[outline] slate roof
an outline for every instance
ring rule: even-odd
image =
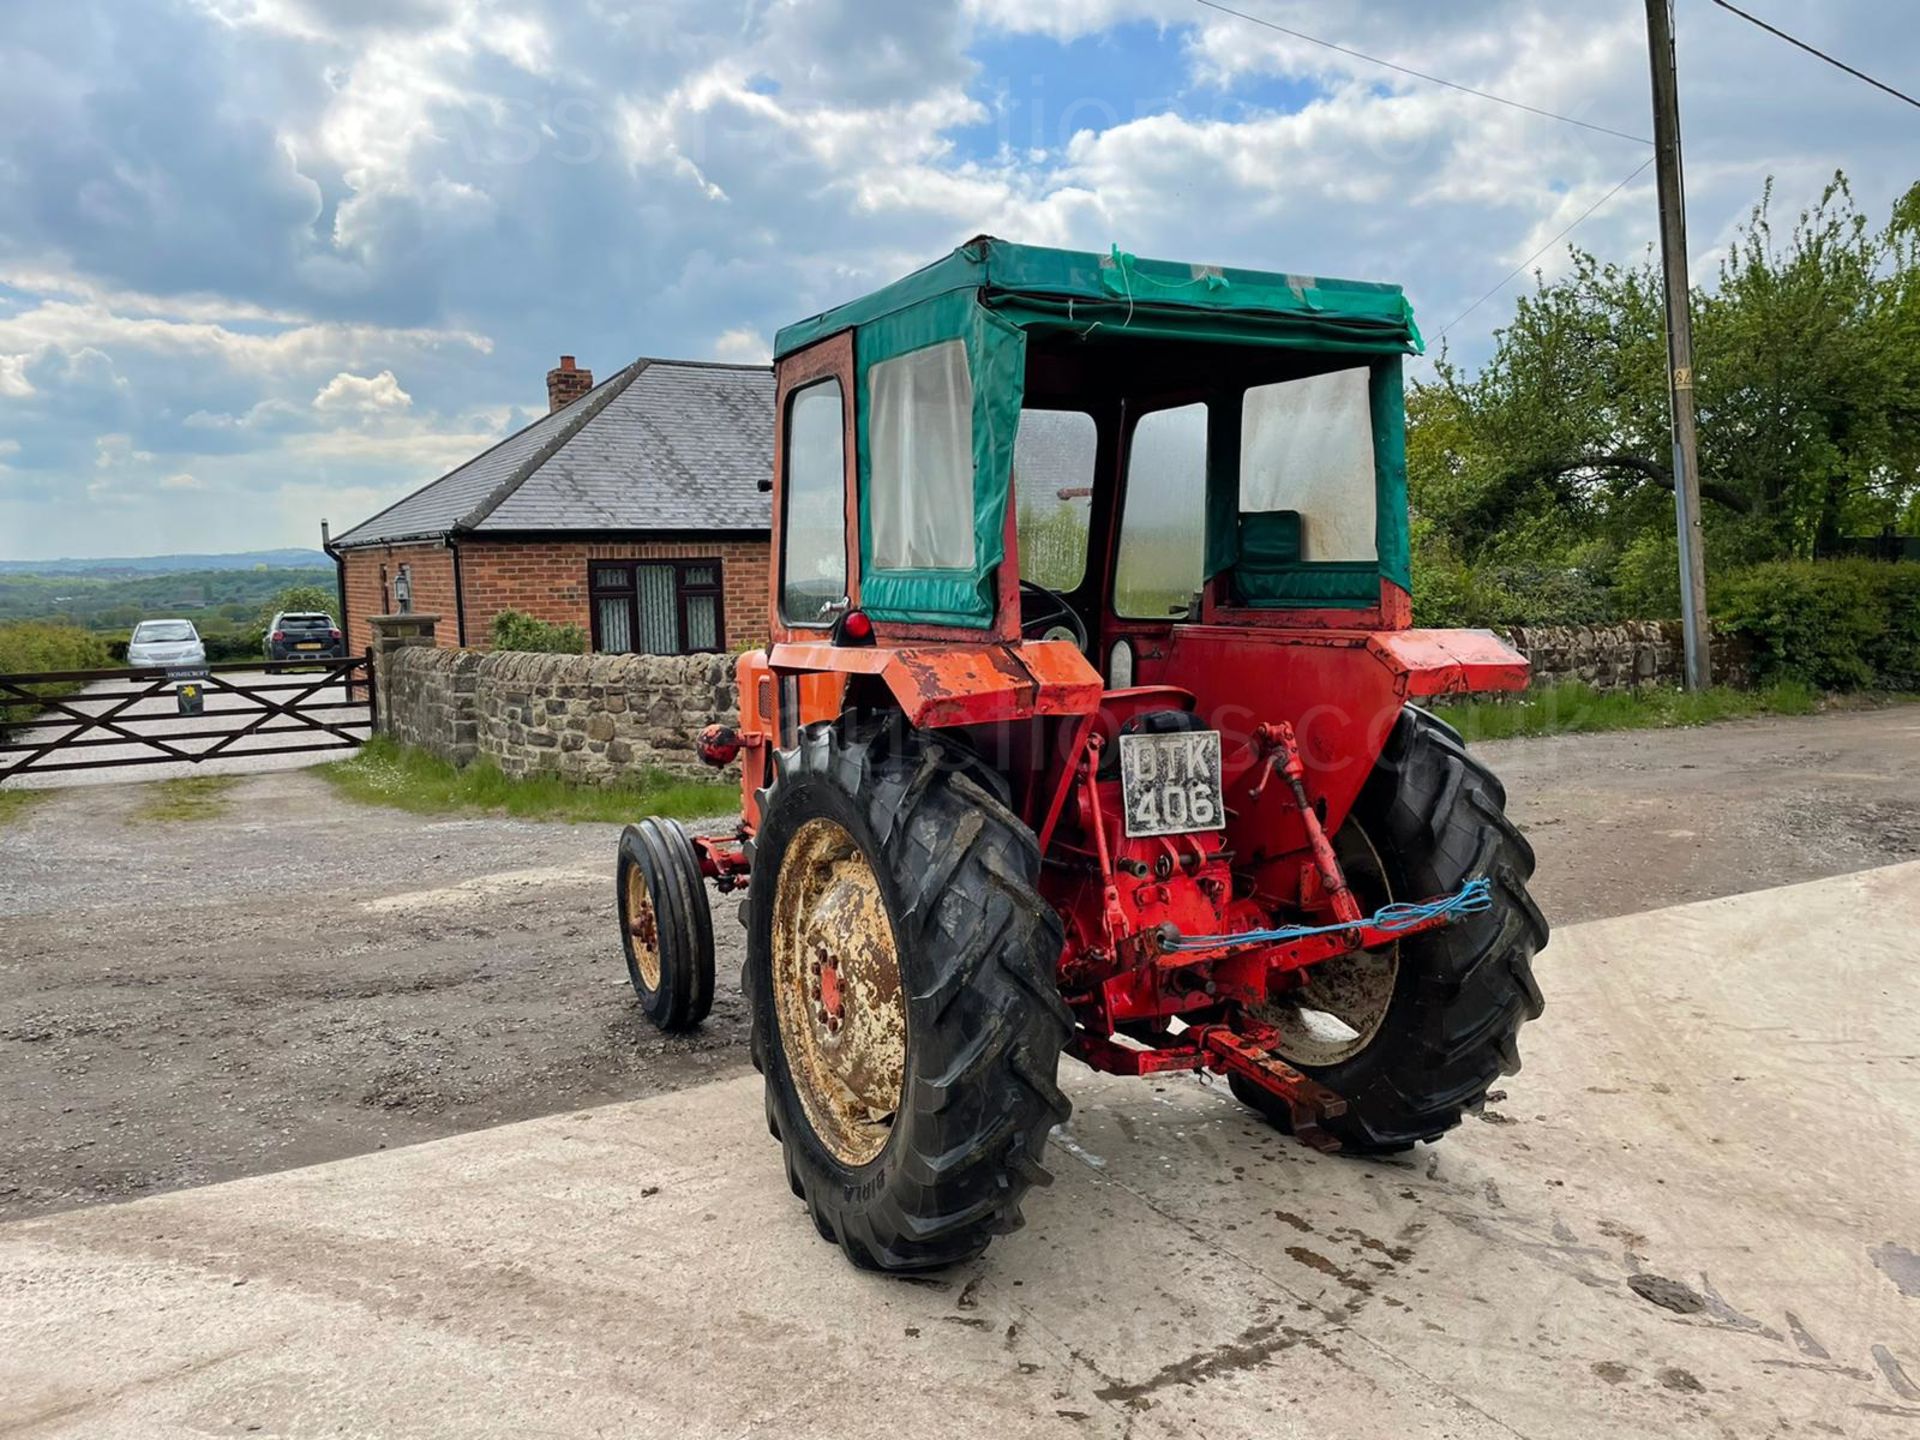
[[[570,406],[542,418],[334,539],[341,548],[463,534],[582,530],[768,532],[771,499],[758,486],[772,475],[774,384],[770,367],[641,359],[604,381]]]

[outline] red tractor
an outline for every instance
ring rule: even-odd
[[[771,645],[739,659],[740,724],[701,737],[708,761],[743,766],[743,816],[733,839],[693,838],[670,821],[645,820],[622,837],[618,891],[632,980],[650,1017],[669,1030],[699,1023],[713,999],[713,943],[703,882],[745,891],[745,988],[770,1127],[818,1231],[861,1267],[905,1271],[956,1263],[1021,1223],[1020,1204],[1069,1105],[1055,1078],[1063,1050],[1098,1070],[1134,1075],[1208,1068],[1270,1121],[1317,1148],[1376,1155],[1440,1137],[1518,1062],[1516,1032],[1542,1009],[1530,964],[1549,932],[1526,889],[1535,858],[1504,810],[1504,788],[1445,725],[1408,702],[1435,695],[1525,687],[1527,662],[1488,633],[1411,629],[1401,358],[1421,343],[1398,287],[1039,249],[981,237],[920,272],[778,335]]]

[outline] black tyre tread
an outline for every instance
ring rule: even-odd
[[[1357,1058],[1309,1072],[1347,1096],[1347,1114],[1325,1123],[1350,1154],[1392,1153],[1441,1136],[1481,1104],[1494,1081],[1519,1069],[1518,1029],[1542,1012],[1544,1001],[1532,972],[1533,956],[1548,943],[1549,926],[1526,889],[1535,864],[1534,850],[1504,812],[1505,789],[1450,728],[1424,711],[1409,706],[1402,714],[1354,811],[1391,870],[1399,872],[1401,899],[1451,892],[1470,878],[1486,877],[1495,891],[1493,909],[1402,943],[1401,965],[1415,968],[1403,982],[1380,1038]],[[1278,1121],[1283,1118],[1256,1088],[1235,1082],[1234,1093]]]
[[[669,861],[672,880],[681,909],[684,938],[687,943],[688,986],[684,1029],[701,1025],[711,1012],[715,991],[714,943],[710,904],[697,853],[685,828],[679,821],[653,816],[642,825],[653,830],[659,850]]]
[[[690,984],[682,979],[697,970],[689,942],[692,925],[684,889],[677,881],[674,859],[657,826],[647,820],[634,827],[640,841],[650,855],[660,884],[651,888],[658,915],[662,974],[661,1000],[664,1008],[654,1016],[661,1029],[673,1031],[689,1029],[697,980]]]
[[[830,1230],[849,1259],[862,1268],[904,1271],[944,1267],[976,1256],[994,1236],[1019,1227],[1021,1198],[1030,1186],[1051,1181],[1039,1159],[1049,1130],[1071,1109],[1054,1076],[1072,1022],[1053,981],[1063,935],[1057,915],[1038,895],[1039,852],[1034,834],[989,791],[954,768],[935,743],[885,732],[878,724],[810,726],[795,748],[780,755],[778,781],[763,801],[763,838],[788,780],[806,777],[835,784],[855,801],[875,839],[895,897],[897,938],[910,1005],[910,1075],[895,1135],[875,1165],[884,1168],[878,1187],[851,1186],[795,1132],[803,1119],[780,1126],[787,1162],[823,1235]],[[765,926],[749,926],[753,1050],[765,1067],[770,1117],[780,1110],[782,1081],[768,1004],[767,957],[753,953]],[[758,869],[751,903],[771,911],[772,873]]]
[[[694,974],[695,985],[689,1010],[689,1024],[701,1024],[711,1012],[715,991],[715,967],[710,959],[715,951],[711,908],[697,853],[685,828],[676,821],[660,820],[660,824],[664,844],[675,854],[677,875],[680,881],[698,962],[700,956],[708,957],[704,963],[696,963]]]
[[[631,982],[644,1012],[657,1027],[669,1033],[694,1028],[710,1013],[714,989],[714,949],[710,911],[696,853],[683,828],[675,821],[649,817],[622,830],[616,871],[616,908],[623,922],[623,944]],[[633,960],[631,938],[624,933],[626,878],[631,869],[640,868],[654,907],[661,965],[661,985],[649,991]]]

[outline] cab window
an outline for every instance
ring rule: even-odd
[[[1061,593],[1074,591],[1085,577],[1098,430],[1092,416],[1083,412],[1027,409],[1021,413],[1013,463],[1020,573],[1022,579]]]
[[[1123,516],[1115,572],[1114,611],[1125,618],[1160,619],[1186,614],[1202,584],[1207,456],[1207,405],[1196,403],[1146,414],[1134,426],[1127,465]]]
[[[844,422],[842,389],[838,380],[830,377],[795,391],[789,398],[786,419],[781,609],[789,624],[822,625],[830,623],[838,603],[847,592],[845,514]]]
[[[952,339],[874,364],[868,372],[869,398],[868,555],[875,570],[971,570],[975,562],[972,426],[973,392],[964,342]]]
[[[1368,561],[1376,560],[1376,484],[1368,369],[1362,366],[1251,388],[1245,393],[1242,412],[1239,496],[1244,531],[1285,528],[1285,550],[1297,562]],[[1250,538],[1243,533],[1243,551]]]

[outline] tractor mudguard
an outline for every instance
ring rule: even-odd
[[[936,644],[860,648],[813,642],[776,643],[768,657],[774,676],[820,674],[877,676],[884,681],[908,723],[917,728],[938,728],[1025,720],[1037,717],[1090,714],[1098,708],[1104,686],[1100,675],[1070,641],[1037,641],[1020,643]]]
[[[1368,648],[1396,674],[1399,692],[1407,698],[1479,692],[1523,691],[1529,683],[1529,661],[1488,630],[1405,629],[1372,633]]]

